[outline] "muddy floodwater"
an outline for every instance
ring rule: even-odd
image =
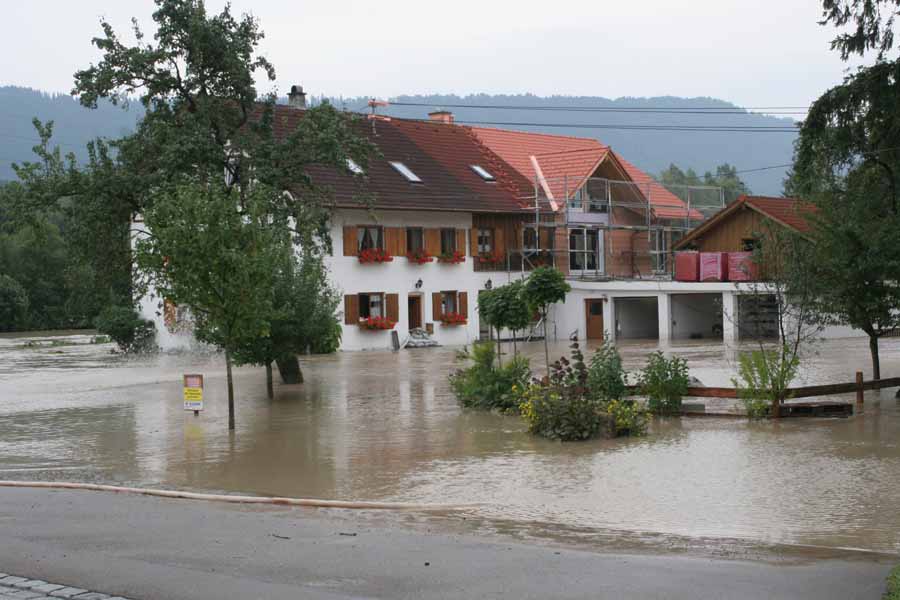
[[[52,337],[0,337],[0,479],[65,480],[315,498],[476,504],[466,513],[480,528],[539,533],[569,531],[573,536],[728,539],[891,552],[900,551],[900,410],[893,390],[867,393],[865,413],[846,419],[800,419],[754,423],[732,418],[674,418],[654,421],[648,437],[563,444],[530,437],[518,418],[460,410],[449,390],[446,375],[456,368],[455,349],[349,353],[303,359],[305,385],[278,386],[275,400],[266,399],[263,369],[236,369],[237,432],[228,433],[223,362],[217,355],[163,355],[133,361],[111,354],[111,345],[89,345],[90,336],[77,333]],[[857,368],[869,372],[866,340],[836,340],[820,345],[802,379],[807,384],[851,381]],[[711,344],[693,343],[673,348],[687,358],[692,374],[708,385],[729,385],[735,368],[734,350]],[[205,410],[198,418],[182,410],[181,374],[194,372],[206,375]],[[900,375],[900,339],[882,341],[883,374]],[[638,369],[656,344],[636,343],[621,346],[627,369]],[[541,369],[543,346],[528,343],[525,350]],[[551,350],[555,357],[566,350],[562,342]]]

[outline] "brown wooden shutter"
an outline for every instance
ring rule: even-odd
[[[467,318],[468,318],[468,309],[467,292],[458,292],[458,313]]]
[[[494,254],[496,255],[500,254],[505,255],[506,253],[506,246],[504,232],[505,234],[503,227],[498,227],[494,229]]]
[[[425,251],[431,256],[436,256],[440,254],[441,250],[441,233],[440,229],[429,228],[424,230],[424,241]]]
[[[470,234],[470,256],[478,256],[478,227],[472,227]]]
[[[344,300],[344,323],[348,325],[357,325],[359,321],[359,296],[354,294],[355,295],[345,295]]]
[[[386,294],[386,315],[388,319],[396,323],[399,322],[399,294]]]
[[[432,317],[433,321],[440,321],[442,317],[442,295],[439,291],[432,294]]]
[[[392,227],[384,228],[385,250],[392,256],[398,256],[405,255],[405,245],[402,249],[400,243],[401,233],[405,233],[405,229]]]
[[[456,250],[465,254],[466,252],[466,231],[463,229],[457,229],[456,232]]]
[[[358,252],[358,235],[356,226],[345,226],[343,229],[343,256],[356,256]]]

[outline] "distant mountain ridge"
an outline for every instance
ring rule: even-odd
[[[612,147],[624,157],[650,173],[659,173],[673,163],[684,169],[692,168],[701,174],[727,161],[741,170],[791,163],[795,133],[663,131],[606,129],[605,126],[721,126],[732,127],[789,126],[795,124],[792,119],[756,113],[732,114],[697,114],[629,112],[598,112],[579,110],[586,108],[668,108],[675,109],[715,107],[738,110],[737,106],[722,100],[702,97],[694,98],[663,97],[610,99],[601,97],[573,96],[498,95],[476,94],[467,96],[447,95],[407,95],[391,98],[391,102],[422,104],[426,106],[406,106],[395,104],[377,109],[380,114],[409,118],[427,118],[427,113],[438,108],[450,110],[459,122],[504,123],[496,127],[595,138]],[[29,160],[37,137],[31,123],[31,117],[55,121],[55,139],[65,151],[74,151],[81,160],[85,158],[84,144],[96,137],[116,137],[132,130],[142,111],[139,105],[127,111],[104,102],[95,110],[84,109],[74,98],[64,94],[50,94],[26,88],[7,86],[0,88],[0,180],[15,178],[9,162]],[[781,194],[785,168],[740,174],[754,193]],[[329,99],[337,108],[368,113],[367,98],[338,98]],[[567,107],[570,111],[545,110],[552,107]]]
[[[133,130],[143,110],[139,105],[127,110],[102,101],[96,110],[83,108],[77,100],[66,94],[54,94],[28,88],[12,86],[0,86],[0,180],[16,178],[9,163],[33,160],[34,156],[31,149],[40,141],[31,121],[36,117],[43,122],[54,121],[54,142],[59,145],[63,153],[74,152],[80,161],[87,158],[85,144],[96,137],[118,137]]]

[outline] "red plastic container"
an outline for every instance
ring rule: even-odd
[[[704,252],[700,254],[700,281],[707,282],[721,282],[727,280],[727,270],[728,266],[727,253],[721,252],[716,252],[708,253]]]
[[[694,282],[699,281],[700,271],[700,253],[695,251],[683,251],[675,253],[675,281]]]
[[[753,254],[750,252],[730,252],[728,255],[728,281],[758,281],[758,266],[752,259]]]

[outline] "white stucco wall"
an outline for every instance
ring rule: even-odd
[[[436,261],[420,265],[409,261],[404,257],[395,257],[392,262],[376,264],[361,264],[355,256],[343,256],[343,227],[370,223],[388,227],[452,228],[466,230],[466,251],[468,255],[472,218],[470,213],[348,210],[338,210],[332,220],[332,235],[334,254],[326,260],[332,282],[344,295],[372,292],[396,293],[399,297],[399,321],[395,327],[402,343],[407,336],[409,321],[407,300],[410,294],[421,294],[423,305],[423,325],[432,322],[432,293],[444,291],[468,292],[468,323],[464,326],[447,326],[434,322],[434,339],[443,345],[453,346],[469,344],[478,339],[479,329],[477,309],[478,291],[484,288],[489,278],[495,286],[505,284],[512,276],[501,272],[474,272],[472,257],[468,256],[463,264],[441,264]],[[341,320],[343,330],[341,350],[383,349],[392,347],[390,331],[369,331],[354,325],[345,325],[342,313]],[[414,286],[420,278],[423,282],[420,290]]]

